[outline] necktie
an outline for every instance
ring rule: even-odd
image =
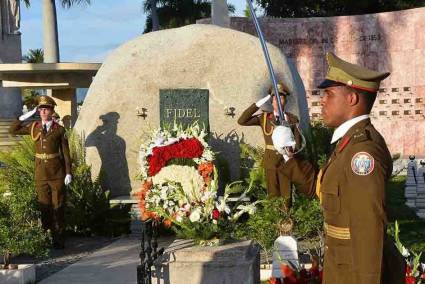
[[[47,132],[47,127],[45,123],[43,126],[43,133],[46,134]]]

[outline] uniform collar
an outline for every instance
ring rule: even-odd
[[[49,121],[45,123],[43,121],[42,124],[43,128],[45,124],[48,132],[49,131],[53,123],[53,120],[49,120]]]
[[[335,129],[335,130],[332,137],[331,144],[335,143],[336,142],[344,136],[354,125],[363,120],[369,119],[369,115],[367,113],[366,115],[362,115],[351,119],[345,122]]]

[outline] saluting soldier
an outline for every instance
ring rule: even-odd
[[[290,158],[279,170],[298,185],[300,190],[310,196],[318,195],[323,208],[325,233],[324,284],[363,284],[404,283],[404,260],[386,233],[385,186],[392,173],[392,159],[384,139],[371,123],[369,116],[381,81],[390,75],[374,71],[346,62],[329,52],[327,58],[329,69],[325,80],[318,87],[325,90],[322,100],[322,116],[326,125],[335,129],[331,143],[336,147],[324,167],[318,172],[310,162],[294,157]],[[284,137],[273,137],[276,139],[287,139]]]
[[[32,140],[35,141],[35,185],[41,216],[42,225],[45,230],[50,230],[52,234],[54,248],[60,249],[64,247],[64,206],[65,192],[64,185],[68,185],[72,182],[71,169],[71,165],[68,142],[64,128],[52,119],[54,108],[56,104],[52,98],[47,96],[40,96],[38,99],[38,106],[31,111],[19,117],[12,125],[9,130],[10,133],[16,135],[31,135]],[[33,122],[24,125],[25,120],[31,117],[36,113],[37,109],[42,120]]]
[[[268,196],[276,197],[281,196],[285,198],[286,202],[286,208],[289,209],[292,203],[292,199],[291,182],[289,178],[277,170],[279,166],[284,162],[282,157],[273,146],[272,136],[274,128],[281,123],[281,118],[279,116],[277,99],[274,95],[274,89],[270,88],[267,96],[266,96],[248,107],[241,115],[238,120],[238,124],[245,126],[260,126],[262,130],[265,144],[265,150],[263,158],[263,165],[265,172]],[[297,150],[301,144],[301,137],[297,126],[299,121],[296,115],[288,112],[284,112],[285,118],[282,118],[289,122],[291,129],[295,135],[296,146]],[[280,82],[277,85],[282,107],[286,106],[287,98],[290,94],[288,90],[284,84]],[[258,114],[256,114],[259,109],[270,100],[272,99],[273,112],[262,111]]]

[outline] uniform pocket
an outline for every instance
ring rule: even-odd
[[[328,186],[321,188],[322,204],[323,208],[326,213],[335,214],[339,213],[340,211],[340,204],[341,202],[339,194],[339,189],[338,185],[331,185],[333,186]]]

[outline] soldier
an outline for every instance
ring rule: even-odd
[[[281,156],[274,147],[272,141],[272,134],[275,127],[281,123],[278,111],[278,103],[276,98],[274,95],[274,90],[270,88],[267,96],[261,99],[247,108],[241,115],[238,120],[238,124],[245,126],[261,126],[265,143],[265,150],[263,160],[263,166],[265,171],[267,186],[267,191],[269,196],[281,196],[285,198],[286,202],[286,209],[289,209],[292,203],[291,184],[290,180],[283,174],[277,171],[278,166],[284,162]],[[301,137],[297,125],[298,121],[298,117],[288,112],[285,112],[285,115],[288,120],[294,134],[295,132],[296,147],[299,148],[301,144]],[[286,97],[290,95],[288,90],[283,83],[278,83],[277,86],[282,105],[284,107],[287,101]],[[262,106],[272,98],[273,112],[262,112],[259,114],[255,114],[259,109]]]
[[[324,284],[344,283],[363,284],[404,283],[404,260],[386,233],[385,186],[392,173],[392,160],[384,139],[371,123],[369,116],[381,81],[387,77],[389,73],[380,73],[346,62],[329,52],[327,58],[329,69],[325,80],[318,86],[325,91],[321,102],[323,120],[328,127],[335,128],[331,143],[335,149],[322,169],[318,173],[311,163],[291,155],[286,163],[278,169],[295,183],[301,191],[310,196],[318,195],[323,208],[325,233]]]
[[[60,249],[64,247],[64,204],[65,194],[64,185],[68,185],[72,182],[71,169],[71,165],[68,142],[64,128],[51,119],[56,104],[52,98],[47,96],[40,96],[38,100],[38,106],[31,111],[23,115],[10,127],[9,132],[15,135],[31,135],[32,140],[35,141],[35,185],[41,216],[42,225],[45,230],[50,230],[52,234],[54,248]],[[23,122],[34,115],[38,109],[42,121],[31,122],[25,126]]]

